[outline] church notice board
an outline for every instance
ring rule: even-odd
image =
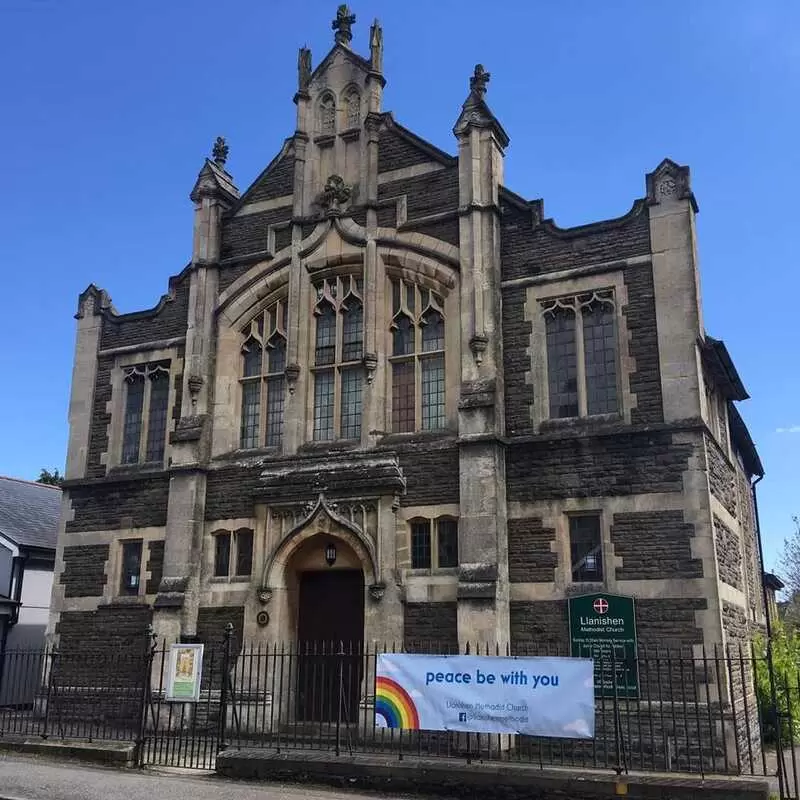
[[[165,697],[166,701],[181,702],[195,702],[199,701],[202,676],[203,650],[203,644],[190,644],[181,643],[170,645],[168,666],[167,683]]]
[[[637,639],[634,598],[606,593],[596,593],[569,598],[568,602],[571,656],[582,658],[593,658],[595,662],[595,696],[600,697],[639,698],[639,683],[637,653]]]

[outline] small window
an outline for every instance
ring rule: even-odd
[[[580,515],[569,517],[569,527],[572,575],[573,582],[598,582],[603,580],[602,547],[600,515]]]
[[[213,574],[215,578],[248,577],[252,574],[253,556],[253,531],[243,527],[232,534],[227,531],[219,531],[214,534],[214,561]]]
[[[230,568],[231,534],[226,532],[224,533],[219,533],[215,535],[214,577],[228,577]]]
[[[410,522],[411,540],[411,563],[412,569],[433,569],[457,567],[459,562],[458,551],[458,520],[447,517],[442,517],[434,520],[424,519],[415,519]]]
[[[249,529],[241,529],[236,532],[236,576],[250,576],[252,571],[253,547],[253,531]]]
[[[142,556],[142,541],[127,541],[123,542],[122,551],[122,569],[120,591],[120,595],[125,595],[134,596],[139,594]]]
[[[412,568],[417,569],[430,569],[431,565],[431,541],[430,520],[415,520],[411,522],[411,544]]]
[[[437,542],[438,564],[438,568],[450,568],[458,566],[458,524],[455,519],[441,518],[437,520]]]

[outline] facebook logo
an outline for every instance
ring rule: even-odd
[[[467,720],[467,716],[466,712],[459,712],[459,722],[466,722]]]

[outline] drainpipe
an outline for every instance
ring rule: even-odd
[[[754,509],[755,525],[755,529],[758,546],[760,565],[760,581],[762,592],[762,600],[764,608],[767,636],[768,643],[772,638],[772,622],[770,618],[770,611],[768,601],[767,591],[764,579],[764,570],[763,545],[761,535],[756,486],[765,477],[762,473],[751,485],[751,489]]]

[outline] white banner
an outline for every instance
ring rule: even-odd
[[[593,738],[595,726],[594,673],[592,659],[534,657],[446,656],[384,654],[378,656],[376,680],[375,726],[392,728],[518,734],[567,738]]]

